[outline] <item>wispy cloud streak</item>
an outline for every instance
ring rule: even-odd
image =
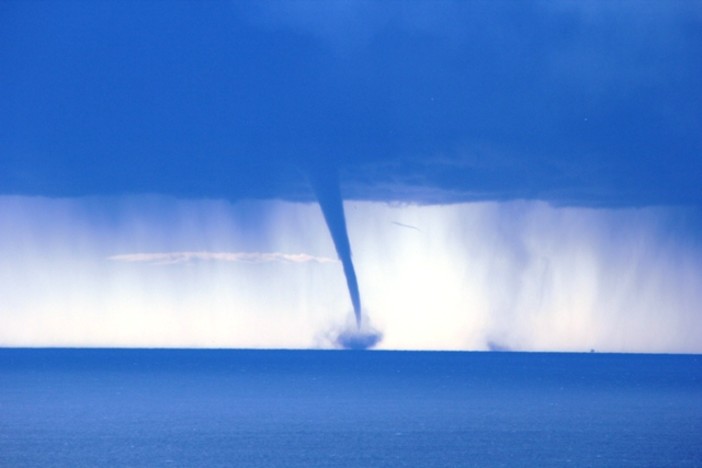
[[[275,262],[286,263],[316,263],[320,264],[338,262],[331,258],[311,255],[304,253],[293,254],[276,252],[221,252],[199,251],[183,251],[181,252],[141,253],[122,254],[110,256],[107,260],[129,263],[144,263],[160,265],[191,263],[198,261],[208,261],[238,263],[271,263]]]

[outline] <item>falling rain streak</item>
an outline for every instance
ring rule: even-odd
[[[473,349],[646,352],[702,352],[702,214],[698,208],[651,208],[611,209],[559,208],[537,202],[482,203],[430,206],[346,202],[346,213],[355,248],[355,268],[365,307],[381,334],[370,333],[369,315],[363,315],[360,330],[353,314],[343,315],[349,301],[337,262],[320,261],[334,256],[334,248],[318,207],[313,203],[198,201],[143,197],[52,199],[32,197],[0,197],[0,346],[109,346],[298,348]]]

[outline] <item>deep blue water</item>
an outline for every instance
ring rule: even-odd
[[[661,355],[307,351],[190,350],[0,349],[0,466],[516,466],[702,466],[702,356]]]

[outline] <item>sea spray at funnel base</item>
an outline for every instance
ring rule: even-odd
[[[330,167],[325,167],[310,171],[309,179],[318,200],[330,233],[334,243],[337,254],[342,263],[353,308],[357,327],[361,327],[361,300],[355,271],[353,263],[351,249],[347,230],[343,205],[339,187],[338,176],[336,170]]]

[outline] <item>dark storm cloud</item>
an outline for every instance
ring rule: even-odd
[[[532,198],[563,204],[613,205],[612,204],[702,203],[702,21],[698,2],[566,2],[306,2],[196,3],[118,2],[24,3],[4,2],[0,24],[0,192],[70,196],[91,193],[159,192],[191,197],[312,199],[304,174],[319,166],[338,168],[346,198],[444,203],[462,200]]]

